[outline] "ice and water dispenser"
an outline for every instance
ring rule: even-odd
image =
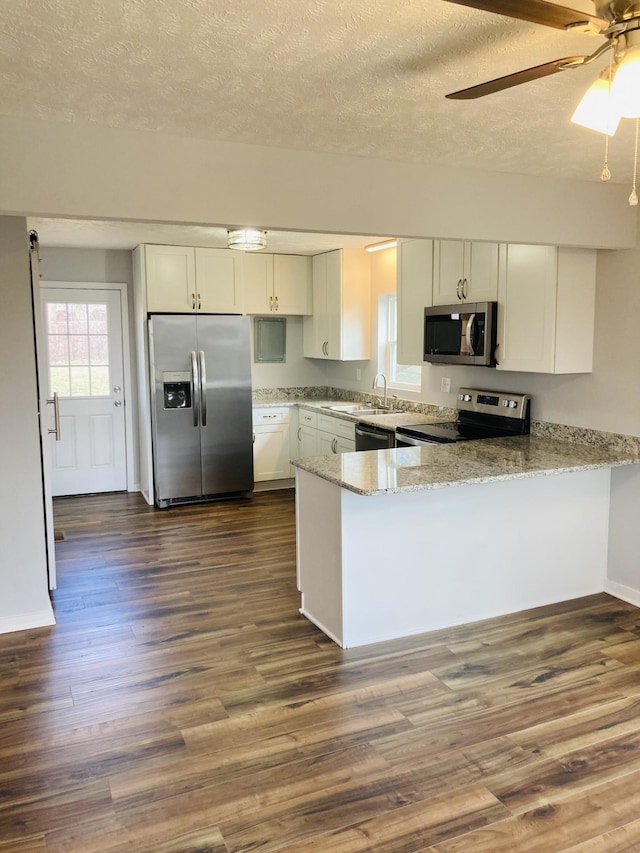
[[[191,374],[188,372],[181,372],[174,371],[170,372],[163,372],[163,387],[164,409],[180,409],[192,407],[191,394]]]

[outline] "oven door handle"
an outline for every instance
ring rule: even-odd
[[[476,314],[472,312],[469,316],[466,327],[466,341],[467,345],[470,355],[474,356],[477,354],[474,349],[473,336],[476,320]]]

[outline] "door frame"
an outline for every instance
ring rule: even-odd
[[[131,359],[128,293],[128,283],[40,280],[40,296],[50,289],[91,290],[108,290],[120,292],[122,348],[125,410],[125,440],[126,474],[127,491],[131,492],[140,490],[135,481],[135,459],[133,449],[133,395]]]

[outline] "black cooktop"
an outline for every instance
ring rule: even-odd
[[[500,437],[506,434],[505,430],[462,423],[457,421],[443,422],[405,425],[396,429],[397,434],[411,436],[418,439],[427,440],[440,443],[450,443],[471,440]]]

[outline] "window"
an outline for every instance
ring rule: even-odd
[[[389,385],[402,389],[418,391],[421,387],[421,365],[405,365],[397,363],[397,299],[395,295],[382,295],[379,302],[379,320],[378,324],[379,334],[378,358],[379,368],[388,378]]]
[[[47,303],[46,327],[48,354],[50,393],[57,392],[62,397],[84,397],[109,396],[109,353],[107,327],[107,306],[103,304],[71,303]]]

